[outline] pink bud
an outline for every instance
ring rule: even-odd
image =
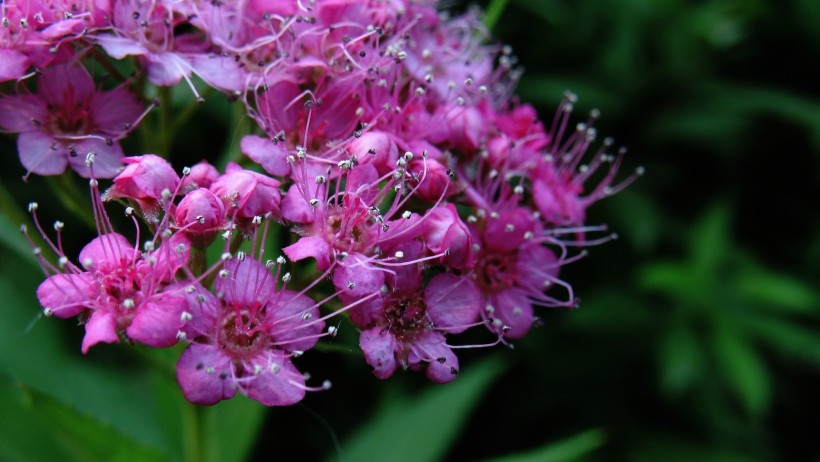
[[[408,172],[418,177],[420,183],[415,193],[418,197],[429,202],[437,202],[442,196],[447,197],[455,193],[456,189],[455,184],[449,176],[447,172],[447,168],[438,161],[430,159],[415,159],[408,165]]]
[[[234,165],[227,167],[228,173],[223,175],[208,188],[218,197],[229,210],[230,215],[235,210],[237,218],[252,218],[256,216],[264,216],[270,212],[278,217],[281,195],[278,188],[280,183],[274,179],[258,173],[242,169]]]
[[[176,208],[174,219],[177,227],[183,229],[190,239],[193,246],[201,249],[207,247],[214,239],[219,231],[224,229],[226,216],[225,209],[221,200],[209,190],[200,188],[190,192],[182,199]]]
[[[426,215],[423,224],[422,238],[427,246],[432,252],[439,253],[447,251],[449,255],[443,256],[443,262],[453,268],[462,269],[471,267],[474,263],[471,247],[472,242],[470,232],[466,225],[458,215],[456,208],[453,204],[448,204],[437,207]]]
[[[220,175],[217,169],[205,161],[201,161],[190,168],[190,173],[183,178],[183,185],[186,190],[190,190],[198,188],[208,188],[212,183],[218,179]]]
[[[395,165],[399,155],[398,147],[389,135],[383,132],[375,131],[365,133],[350,143],[347,148],[347,152],[352,156],[355,156],[360,164],[371,163],[377,170],[379,175],[383,175],[391,171]]]

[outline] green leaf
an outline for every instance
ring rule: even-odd
[[[771,396],[770,377],[764,363],[748,341],[740,335],[736,328],[723,326],[716,329],[715,336],[715,352],[727,384],[737,397],[740,403],[750,417],[757,417],[767,412]]]
[[[751,333],[755,335],[772,348],[778,351],[786,358],[796,358],[820,366],[820,338],[814,330],[787,321],[760,315],[745,317],[742,321],[743,325],[747,327]]]
[[[8,382],[3,381],[0,385],[3,389],[3,409],[15,409],[15,418],[12,422],[16,424],[19,417],[27,433],[38,437],[18,442],[16,437],[4,442],[3,447],[16,446],[14,452],[20,455],[27,454],[33,458],[28,460],[53,460],[58,453],[61,460],[118,462],[116,461],[158,461],[167,460],[158,449],[142,445],[123,435],[109,425],[104,425],[93,417],[61,403],[33,390],[19,387],[14,391]],[[6,430],[18,433],[15,425],[10,425]],[[6,431],[0,432],[5,435]]]
[[[567,462],[576,461],[588,455],[603,445],[605,441],[605,436],[602,430],[597,429],[593,429],[561,441],[550,443],[536,450],[526,453],[510,455],[494,459],[484,462]]]
[[[697,282],[689,268],[678,262],[664,261],[645,265],[639,273],[639,284],[643,289],[654,292],[661,292],[673,298],[681,300],[685,300],[694,295],[697,288]]]
[[[80,350],[79,342],[67,347],[58,324],[74,322],[70,320],[42,317],[35,295],[37,281],[43,278],[40,274],[8,259],[0,260],[0,291],[3,295],[3,320],[0,324],[0,371],[19,383],[75,409],[80,409],[101,422],[111,425],[120,432],[143,444],[162,447],[164,438],[152,412],[150,391],[144,386],[145,377],[113,365],[104,366],[93,359],[98,353],[94,350],[85,358],[76,353]],[[117,346],[101,345],[96,348],[118,348]]]
[[[820,299],[815,291],[798,280],[770,272],[759,271],[751,274],[743,274],[737,279],[736,288],[738,294],[756,305],[769,308],[769,310],[790,313],[808,313],[817,312],[820,308]]]
[[[711,280],[715,275],[721,262],[725,260],[730,250],[729,229],[729,209],[721,203],[712,206],[701,219],[693,231],[690,247],[694,273],[702,279]]]
[[[240,462],[248,459],[261,426],[264,422],[265,413],[268,408],[239,394],[233,399],[221,402],[215,406],[204,410],[208,415],[206,430],[208,435],[206,441],[212,461],[225,462]]]
[[[679,394],[687,390],[693,385],[698,383],[703,371],[704,353],[694,333],[682,323],[675,323],[667,334],[662,338],[659,352],[660,366],[660,375],[661,387],[667,392],[673,394]]]
[[[376,415],[346,442],[342,444],[343,452],[338,460],[361,462],[371,461],[412,462],[436,461],[441,459],[465,422],[471,410],[478,402],[481,395],[502,372],[502,364],[496,356],[482,363],[462,369],[462,374],[452,383],[439,386],[432,385],[417,397],[404,394],[394,395],[382,405]]]

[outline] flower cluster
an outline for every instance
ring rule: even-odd
[[[237,1],[45,1],[3,2],[0,35],[0,81],[14,82],[16,92],[0,95],[0,130],[17,133],[19,159],[30,174],[60,175],[68,166],[90,181],[97,235],[74,260],[62,250],[62,223],[55,224],[57,239],[46,241],[58,258],[54,262],[35,249],[48,275],[36,293],[48,316],[79,317],[85,326],[83,353],[97,343],[136,342],[155,347],[188,344],[177,364],[179,386],[190,401],[209,405],[240,392],[266,405],[287,405],[330,383],[310,387],[292,360],[339,330],[329,318],[348,319],[359,333],[358,345],[376,377],[386,380],[399,368],[418,370],[438,384],[453,381],[460,370],[456,349],[503,344],[525,336],[537,322],[537,307],[574,307],[578,303],[571,286],[560,277],[562,267],[586,255],[585,248],[611,239],[604,227],[585,224],[589,205],[622,189],[642,172],[615,181],[625,151],[610,152],[613,142],[608,138],[596,148],[595,112],[584,123],[570,124],[575,95],[567,93],[547,129],[531,107],[511,97],[520,73],[510,49],[490,42],[476,10],[453,18],[437,10],[432,1],[394,0]],[[140,126],[158,102],[136,95],[185,81],[198,102],[203,84],[239,104],[257,127],[238,142],[244,157],[232,159],[222,171],[205,161],[178,171],[161,155],[125,156],[119,141]],[[104,204],[111,201],[125,203],[137,237],[133,243],[113,228]],[[124,61],[137,71],[111,88],[102,88],[99,69],[113,70]],[[487,340],[479,345],[458,343],[454,336],[476,328]],[[275,234],[282,255],[266,260],[265,250]],[[112,186],[100,191],[98,180],[113,178]],[[40,235],[48,235],[33,214]],[[215,247],[220,257],[208,263]]]

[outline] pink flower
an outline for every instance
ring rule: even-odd
[[[205,249],[212,243],[218,232],[229,229],[225,207],[220,199],[207,189],[201,188],[192,191],[185,195],[174,210],[174,225],[186,234],[195,248]]]
[[[95,153],[94,177],[112,178],[119,170],[122,151],[117,140],[122,139],[143,110],[137,101],[123,86],[107,92],[96,91],[91,77],[82,66],[71,64],[48,67],[39,78],[38,92],[15,95],[0,95],[0,130],[20,133],[17,143],[20,160],[29,172],[41,175],[55,175],[63,173],[68,164],[80,175],[90,177],[85,161],[88,153]]]
[[[236,164],[231,163],[226,169],[226,173],[220,177],[210,185],[209,190],[222,200],[229,214],[233,216],[238,220],[240,225],[247,227],[252,219],[257,216],[261,217],[270,214],[277,218],[280,214],[280,207],[281,195],[278,188],[281,183],[274,179],[258,173],[243,169]]]
[[[157,217],[159,213],[162,201],[170,201],[179,186],[180,179],[172,167],[164,158],[151,154],[141,156],[127,157],[122,159],[127,165],[125,169],[114,178],[114,185],[105,194],[104,200],[127,198],[135,200],[146,215]]]
[[[446,343],[445,334],[459,333],[474,325],[479,316],[481,305],[480,295],[475,285],[470,279],[458,277],[448,273],[436,275],[421,290],[421,274],[417,269],[415,277],[388,278],[387,283],[380,291],[380,296],[351,311],[352,318],[362,329],[359,342],[368,364],[374,368],[373,372],[376,377],[383,379],[389,378],[398,367],[405,369],[424,370],[429,379],[438,383],[446,383],[454,380],[459,371],[459,364],[451,346]]]
[[[264,265],[252,259],[237,260],[233,259],[226,263],[215,284],[218,297],[200,287],[191,285],[187,290],[189,321],[185,331],[187,337],[193,341],[180,358],[176,368],[178,381],[187,399],[197,404],[211,404],[233,397],[237,391],[267,406],[281,406],[293,404],[301,400],[308,388],[302,375],[291,362],[291,358],[314,346],[324,327],[316,304],[306,296],[289,290],[276,288],[276,279]]]

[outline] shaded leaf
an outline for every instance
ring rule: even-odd
[[[346,442],[342,444],[343,451],[339,460],[361,462],[373,461],[412,462],[436,461],[441,459],[465,422],[471,410],[477,403],[481,395],[500,374],[503,368],[500,360],[496,356],[484,362],[462,370],[461,375],[452,383],[440,386],[431,386],[418,396],[398,395],[385,402],[374,417]]]
[[[576,461],[588,455],[603,445],[605,441],[605,436],[603,431],[598,429],[594,429],[557,442],[550,443],[536,450],[530,452],[505,456],[485,462],[569,462]]]
[[[729,387],[735,394],[748,415],[755,417],[766,412],[770,403],[771,391],[769,374],[764,364],[750,343],[738,333],[736,329],[725,326],[718,328],[715,334],[715,351],[720,367]]]

